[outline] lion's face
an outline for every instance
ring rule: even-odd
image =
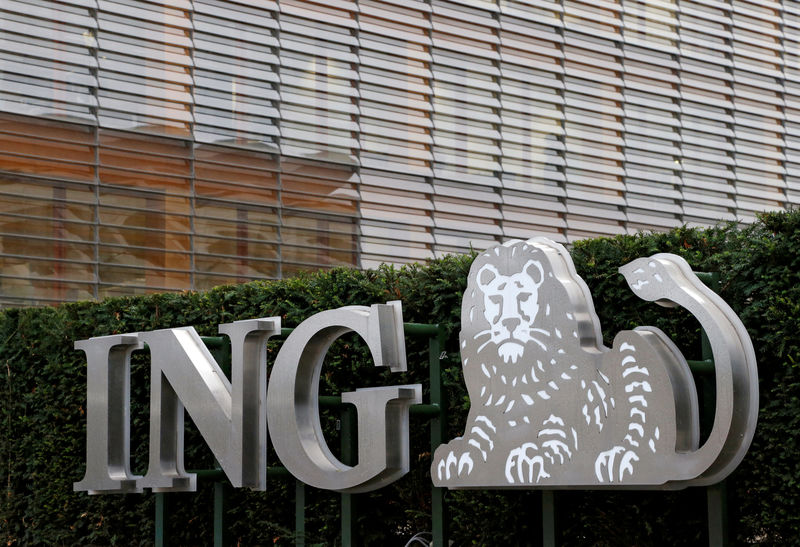
[[[505,363],[516,363],[523,353],[526,344],[533,339],[534,322],[539,312],[539,289],[544,279],[543,267],[540,262],[529,259],[521,271],[508,275],[501,274],[493,264],[486,264],[479,271],[476,278],[477,284],[483,294],[485,319],[489,324],[490,341],[497,346],[498,353]]]

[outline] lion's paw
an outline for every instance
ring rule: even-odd
[[[451,449],[444,458],[440,459],[436,467],[437,471],[438,480],[450,480],[454,475],[459,477],[468,475],[472,472],[474,465],[471,455],[468,451],[462,453],[458,455]]]
[[[505,468],[505,474],[507,481],[511,484],[519,483],[524,484],[530,484],[537,483],[542,479],[551,477],[544,469],[545,462],[536,444],[528,442],[515,449],[511,450],[507,458]]]
[[[621,446],[616,446],[608,450],[601,452],[597,457],[595,463],[595,473],[599,482],[622,482],[626,472],[633,476],[633,462],[640,461],[636,453]]]

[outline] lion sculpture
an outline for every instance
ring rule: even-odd
[[[664,254],[634,261],[620,269],[633,291],[642,298],[665,305],[681,305],[697,317],[710,338],[715,359],[717,386],[716,417],[709,439],[699,448],[698,402],[695,385],[686,360],[672,341],[661,331],[651,326],[618,333],[611,349],[603,345],[600,328],[588,288],[576,272],[566,248],[542,237],[526,241],[511,241],[480,254],[472,266],[463,299],[460,342],[464,376],[472,404],[464,435],[436,449],[431,469],[434,485],[455,488],[504,487],[596,487],[613,486],[681,488],[690,484],[708,484],[720,480],[739,464],[753,437],[758,404],[757,373],[752,343],[738,318],[720,298],[699,281],[682,258]]]

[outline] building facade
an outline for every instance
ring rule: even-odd
[[[201,289],[224,283],[284,277],[300,270],[346,265],[368,268],[384,262],[401,263],[487,246],[504,239],[546,235],[560,241],[730,220],[750,223],[758,211],[783,209],[800,203],[800,2],[741,0],[554,0],[354,0],[235,0],[3,0],[0,15],[0,305],[26,305],[154,291]]]

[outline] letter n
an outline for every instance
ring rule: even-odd
[[[184,407],[188,413],[233,486],[264,490],[266,486],[266,456],[267,434],[266,411],[266,342],[269,337],[280,333],[280,318],[246,320],[222,325],[218,329],[231,338],[232,358],[231,382],[229,381],[192,326],[140,333],[139,338],[149,346],[151,355],[150,433],[149,467],[147,474],[136,482],[140,488],[150,488],[154,491],[196,491],[196,475],[186,473],[183,464]]]

